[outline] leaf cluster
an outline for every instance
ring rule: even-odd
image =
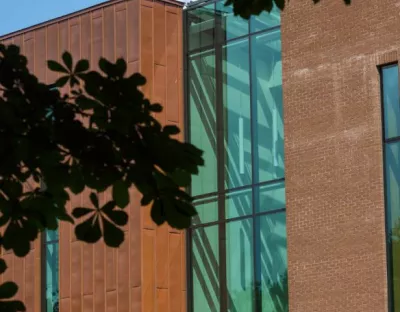
[[[290,0],[226,0],[225,6],[233,5],[233,9],[234,15],[238,15],[245,19],[249,19],[253,15],[259,15],[265,11],[270,13],[274,6],[278,7],[281,11],[284,9],[286,4]],[[346,5],[350,5],[352,0],[342,0]],[[314,3],[319,3],[321,0],[313,0]]]
[[[123,226],[129,221],[126,209],[131,200],[130,191],[134,186],[142,195],[141,205],[151,205],[151,216],[158,225],[168,222],[173,228],[183,229],[190,225],[191,217],[196,214],[191,197],[183,189],[190,184],[191,174],[198,174],[199,166],[203,165],[202,151],[190,144],[181,142],[175,137],[181,131],[174,125],[161,125],[154,116],[164,108],[159,104],[150,102],[139,89],[147,82],[141,74],[127,75],[127,63],[121,58],[114,63],[100,58],[99,72],[91,70],[87,59],[74,63],[72,56],[66,51],[62,56],[62,63],[48,61],[49,69],[59,73],[59,78],[53,86],[42,83],[27,69],[27,60],[15,45],[5,46],[0,44],[0,229],[0,248],[11,250],[19,257],[26,256],[39,233],[47,229],[55,230],[60,222],[76,223],[75,232],[78,239],[93,244],[103,238],[107,246],[118,247],[124,240]],[[89,197],[84,207],[73,207],[72,214],[65,208],[71,196]],[[6,283],[0,286],[0,300],[13,297],[15,288]],[[22,303],[0,301],[0,311],[3,304],[11,305],[16,309],[8,311],[24,311]],[[111,190],[112,199],[104,203],[102,193]]]

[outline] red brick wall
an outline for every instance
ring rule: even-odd
[[[30,69],[43,81],[51,84],[58,76],[46,69],[46,59],[60,59],[63,50],[70,50],[75,59],[84,58],[91,60],[91,64],[96,68],[98,59],[102,56],[112,60],[122,56],[128,63],[128,75],[139,70],[149,79],[144,91],[148,97],[165,105],[165,111],[157,117],[164,123],[174,123],[183,127],[182,48],[182,16],[181,7],[171,2],[140,2],[140,0],[117,1],[112,4],[106,4],[0,39],[19,45],[28,59]],[[131,190],[131,204],[128,208],[130,215],[129,225],[125,228],[126,240],[118,250],[106,248],[103,242],[94,245],[86,245],[76,240],[71,226],[63,223],[60,227],[60,312],[103,312],[107,311],[124,312],[149,312],[153,311],[174,312],[185,311],[186,289],[184,239],[184,233],[172,229],[167,226],[156,228],[149,217],[149,209],[140,208],[139,202],[140,198],[136,191]],[[21,287],[19,294],[27,305],[27,311],[40,312],[40,249],[37,241],[32,252],[24,259],[17,259],[11,253],[4,256],[10,268],[4,278],[15,280]],[[88,199],[87,194],[82,197],[74,197],[71,201],[69,208],[84,205]],[[111,196],[106,193],[100,200],[107,201]]]
[[[315,6],[312,1],[294,0],[289,2],[282,18],[283,75],[287,212],[290,312],[336,311],[387,311],[387,290],[382,145],[380,89],[377,65],[397,60],[400,46],[400,2],[396,0],[377,1],[373,0],[356,1],[349,7],[345,7],[341,0],[326,0]]]

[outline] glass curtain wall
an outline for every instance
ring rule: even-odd
[[[384,150],[385,174],[386,212],[388,255],[388,270],[389,292],[391,311],[400,312],[400,112],[399,89],[399,69],[397,64],[381,67],[382,100],[383,108],[383,128]]]
[[[193,312],[245,312],[254,311],[281,312],[288,311],[284,162],[281,43],[279,10],[253,17],[248,21],[234,16],[230,7],[224,7],[224,1],[209,1],[189,6],[185,13],[186,33],[186,98],[188,110],[188,140],[204,151],[205,165],[192,180],[191,191],[198,213],[189,232],[190,308]]]

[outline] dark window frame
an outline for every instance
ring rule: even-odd
[[[387,274],[388,296],[388,309],[390,312],[394,312],[394,297],[393,274],[393,254],[392,245],[390,241],[390,235],[391,225],[389,224],[390,220],[390,212],[388,207],[387,188],[387,175],[386,152],[386,148],[388,144],[393,143],[400,142],[400,136],[386,138],[385,132],[386,130],[385,105],[384,100],[384,87],[383,70],[386,68],[397,67],[398,75],[399,79],[398,84],[399,82],[398,88],[400,93],[400,67],[398,61],[392,62],[381,65],[378,66],[378,70],[380,79],[380,100],[381,104],[382,142],[383,170],[384,201],[385,211],[385,234],[386,240]]]

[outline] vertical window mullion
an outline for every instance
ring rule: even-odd
[[[46,264],[47,266],[46,259],[46,232],[42,232],[40,236],[41,256],[41,311],[43,312],[47,312],[47,280],[46,275],[47,277],[46,270]]]
[[[261,301],[259,287],[261,291],[260,264],[260,258],[259,260],[260,252],[259,248],[260,246],[260,238],[258,234],[259,223],[259,219],[255,216],[256,212],[256,199],[258,188],[254,187],[255,182],[259,180],[255,178],[258,171],[258,165],[255,164],[253,155],[255,155],[254,150],[257,147],[254,143],[254,123],[258,122],[257,121],[255,112],[254,114],[253,93],[253,71],[252,69],[253,65],[251,55],[252,57],[252,47],[253,43],[252,36],[249,36],[249,48],[248,57],[249,67],[250,101],[251,139],[251,148],[252,154],[251,158],[252,176],[252,207],[253,229],[252,227],[253,235],[253,277],[254,299],[253,310],[256,312],[261,311]],[[250,28],[250,22],[248,26]],[[257,285],[259,281],[260,285]]]
[[[215,38],[214,42],[215,46],[215,58],[216,92],[216,117],[217,139],[217,166],[218,170],[217,174],[218,196],[218,219],[221,221],[219,225],[219,267],[220,289],[220,312],[227,312],[228,302],[227,284],[226,261],[226,239],[225,206],[224,181],[225,179],[225,158],[224,125],[223,85],[223,72],[222,67],[223,63],[222,48],[223,37],[222,16],[215,14]],[[216,12],[216,3],[214,3],[214,12]]]

